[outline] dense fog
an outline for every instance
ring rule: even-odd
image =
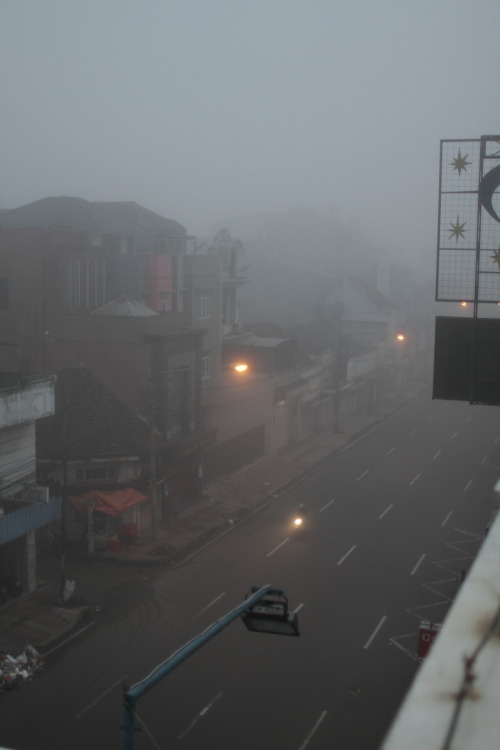
[[[427,276],[433,274],[436,242],[439,142],[443,138],[475,138],[498,131],[500,100],[497,94],[499,3],[495,0],[424,0],[418,4],[393,0],[349,2],[282,0],[257,1],[197,0],[187,2],[112,0],[69,3],[64,0],[7,0],[3,2],[0,36],[2,79],[2,160],[0,208],[9,209],[47,196],[70,195],[90,200],[132,200],[185,225],[190,233],[202,236],[234,219],[270,213],[280,215],[296,209],[318,212],[339,242],[380,255],[388,254]]]

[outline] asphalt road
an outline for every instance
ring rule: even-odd
[[[227,534],[174,569],[162,571],[134,571],[129,584],[117,586],[98,617],[85,632],[51,654],[47,670],[22,689],[1,695],[0,742],[16,750],[109,750],[121,747],[121,698],[124,679],[129,685],[145,677],[154,666],[243,600],[250,587],[268,584],[286,591],[291,609],[298,610],[301,638],[249,633],[239,620],[228,627],[151,690],[138,704],[137,715],[143,727],[134,740],[137,750],[157,748],[268,750],[377,750],[417,668],[417,632],[420,619],[441,622],[459,586],[461,574],[469,569],[491,515],[492,489],[500,472],[500,422],[496,408],[432,401],[425,396],[414,401],[376,429],[342,451],[328,464]],[[311,507],[311,525],[303,537],[296,539],[289,534],[292,511],[302,501]]]

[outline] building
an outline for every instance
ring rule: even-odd
[[[61,504],[59,499],[49,495],[47,487],[36,485],[36,464],[37,458],[35,428],[37,421],[54,414],[54,396],[55,376],[44,376],[18,377],[11,373],[0,373],[0,579],[7,588],[35,590],[37,580],[37,545],[52,523],[60,518]]]

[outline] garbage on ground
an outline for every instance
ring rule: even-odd
[[[27,645],[22,653],[15,657],[9,654],[4,653],[0,653],[0,690],[12,689],[29,680],[35,672],[39,671],[43,667],[44,661],[36,649],[32,645]]]
[[[62,595],[62,599],[65,604],[69,603],[74,595],[75,589],[75,580],[65,580]]]

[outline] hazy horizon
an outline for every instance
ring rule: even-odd
[[[1,32],[3,165],[0,187],[0,208],[10,208],[53,195],[73,195],[92,201],[133,200],[184,225],[191,234],[201,235],[228,219],[255,213],[282,212],[297,206],[306,206],[354,226],[377,245],[387,244],[407,262],[435,264],[440,139],[477,138],[500,131],[500,99],[498,89],[500,5],[497,0],[424,0],[418,4],[393,0],[348,2],[277,0],[247,2],[216,0],[173,1],[89,0],[85,4],[63,0],[3,0]]]

